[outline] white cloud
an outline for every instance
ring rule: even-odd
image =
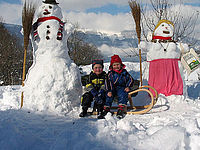
[[[198,0],[188,0],[190,1],[186,0],[183,0],[184,3],[194,3],[192,4],[200,3],[200,1]]]
[[[96,0],[98,1],[92,0],[56,0],[60,3],[59,5],[62,9],[67,19],[74,23],[78,22],[81,27],[84,28],[88,28],[93,30],[107,32],[114,33],[118,33],[123,30],[134,30],[134,22],[132,17],[131,14],[125,13],[127,14],[121,14],[113,15],[106,13],[97,13],[99,14],[82,12],[78,11],[78,10],[84,10],[88,8],[98,7],[111,3],[118,5],[128,5],[128,0]],[[4,3],[0,3],[0,16],[2,16],[6,23],[21,24],[21,19],[22,5]],[[195,9],[199,10],[200,8],[200,7],[195,7],[189,6],[188,8],[184,7],[181,9],[190,14],[192,14],[190,12]],[[45,0],[33,0],[30,2],[35,2],[39,5]],[[198,2],[200,0],[191,0],[190,3]],[[200,25],[200,19],[198,19],[198,24],[199,22],[198,28]],[[149,0],[144,0],[141,2],[145,2]],[[77,11],[68,11],[70,10],[77,10]],[[22,4],[23,2],[25,0],[22,0]]]
[[[115,4],[119,6],[124,6],[128,4],[128,0],[57,0],[55,1],[59,3],[59,6],[63,7],[61,8],[67,11],[84,11],[90,8],[94,8],[101,7],[108,4]],[[37,3],[37,4],[41,4],[42,1],[46,1],[44,0],[29,0],[29,1]],[[23,2],[26,0],[20,0]]]
[[[79,24],[81,28],[92,29],[96,31],[100,31],[108,33],[118,33],[124,30],[132,30],[134,25],[133,19],[131,15],[127,13],[125,14],[112,15],[107,13],[98,13],[100,14],[91,13],[77,12],[79,13],[73,12],[71,12],[66,14],[66,18],[73,23],[77,23]]]
[[[108,4],[115,4],[121,6],[127,5],[128,3],[128,1],[126,0],[58,0],[60,3],[62,7],[63,8],[70,11],[70,10],[77,11],[83,11],[90,8],[94,8],[101,7]]]
[[[0,15],[6,23],[17,24],[21,24],[22,7],[23,6],[15,4],[1,3],[0,8]]]

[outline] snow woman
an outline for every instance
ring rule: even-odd
[[[183,68],[180,61],[181,54],[180,43],[176,43],[173,39],[174,31],[174,25],[171,21],[167,20],[160,20],[156,26],[153,32],[150,37],[149,42],[143,41],[139,44],[139,49],[140,47],[143,51],[147,52],[147,60],[149,63],[148,80],[148,84],[153,87],[157,90],[159,94],[164,94],[165,96],[176,95],[186,95],[187,91],[184,80],[184,77]],[[185,51],[188,51],[189,49],[188,45],[184,44],[181,44]]]

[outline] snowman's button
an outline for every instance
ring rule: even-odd
[[[48,26],[47,24],[47,28],[50,28],[49,24]]]
[[[51,38],[48,36],[46,36],[46,39],[49,40]]]
[[[50,34],[50,32],[51,31],[47,30],[47,34]]]

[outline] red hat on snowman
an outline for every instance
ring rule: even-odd
[[[122,68],[125,68],[125,66],[122,62],[121,58],[117,55],[113,55],[111,58],[111,60],[110,64],[109,69],[112,70],[112,65],[115,63],[120,63],[122,66]]]

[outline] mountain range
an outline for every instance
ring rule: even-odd
[[[98,32],[90,30],[91,31],[78,30],[78,36],[80,36],[85,42],[90,43],[96,46],[101,52],[104,57],[105,62],[106,61],[109,61],[111,55],[116,54],[117,54],[124,58],[125,61],[138,61],[137,40],[135,33],[133,31],[125,30],[127,31],[122,31],[121,34],[117,34],[109,35],[105,33]],[[23,46],[23,36],[21,33],[22,27],[21,25],[9,24],[4,24],[8,31],[13,35],[14,35],[19,38],[19,39]],[[200,47],[200,43],[199,40],[196,44],[196,50],[198,53],[200,52],[199,47]],[[145,59],[145,57],[142,58]]]
[[[125,52],[126,50],[131,48],[132,47],[137,47],[137,39],[135,39],[133,38],[134,34],[133,31],[122,31],[120,35],[115,34],[113,35],[109,35],[104,33],[93,31],[87,31],[79,30],[78,32],[78,36],[82,38],[85,42],[90,43],[96,46],[101,52],[104,57],[105,61],[107,57],[111,57],[110,56],[113,52],[110,51],[111,53],[104,51],[109,51],[109,49],[115,49],[118,51],[120,50],[119,54],[117,51],[116,53],[126,57],[128,58],[128,53]],[[23,36],[21,32],[22,28],[22,26],[21,25],[9,24],[4,24],[4,25],[11,34],[14,35],[19,38],[19,39],[23,46]],[[108,50],[105,50],[104,47],[106,46]],[[124,49],[124,53],[123,51]]]

